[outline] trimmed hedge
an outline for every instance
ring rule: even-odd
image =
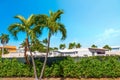
[[[82,58],[77,62],[75,62],[73,58],[68,57],[68,58],[56,63],[55,63],[50,67],[48,68],[50,69],[46,68],[47,70],[45,72],[44,76],[47,77],[67,77],[82,78],[80,77],[87,78],[95,78],[108,77],[112,77],[112,78],[116,77],[120,77],[120,56],[98,56],[94,57],[88,57]]]
[[[69,57],[64,59],[64,60],[57,62],[54,63],[50,66],[46,66],[44,74],[44,77],[67,77],[82,78],[80,77],[85,78],[92,78],[90,77],[94,78],[109,77],[113,78],[116,77],[120,77],[120,56],[97,56],[95,57],[89,57],[81,58],[78,62],[74,61],[74,59]],[[33,67],[29,65],[27,65],[23,63],[18,62],[17,59],[11,59],[13,60],[7,59],[4,60],[0,59],[0,77],[32,77],[34,76],[33,71]],[[43,62],[42,64],[39,60],[35,60],[38,76],[41,74],[40,73],[42,66]]]

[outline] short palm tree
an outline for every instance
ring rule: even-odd
[[[96,48],[98,47],[94,44],[90,47],[92,48]]]
[[[36,16],[32,15],[27,19],[26,19],[22,16],[20,15],[18,15],[14,17],[18,19],[22,22],[20,23],[15,23],[11,25],[10,25],[8,29],[11,34],[17,39],[17,34],[20,32],[24,32],[26,35],[25,43],[26,41],[26,47],[24,48],[28,47],[29,50],[31,55],[33,65],[34,69],[34,73],[36,80],[37,80],[37,77],[35,65],[33,55],[32,55],[29,43],[29,39],[32,41],[38,37],[41,33],[41,29],[40,31],[37,26],[33,26],[35,21],[35,19],[34,21],[35,17]]]
[[[62,38],[60,39],[64,40],[66,37],[66,31],[65,26],[61,23],[60,23],[58,19],[59,19],[61,14],[63,14],[63,11],[61,10],[56,11],[58,12],[54,12],[50,11],[50,16],[45,15],[44,18],[45,16],[46,22],[45,21],[43,22],[47,25],[43,27],[48,29],[48,36],[47,41],[48,39],[47,45],[47,49],[46,53],[47,53],[45,57],[45,59],[42,70],[41,69],[41,74],[39,80],[43,79],[42,78],[46,63],[49,51],[50,43],[51,36],[59,32],[63,33],[62,34]],[[40,20],[39,18],[37,19]],[[39,17],[39,15],[37,16]],[[38,25],[39,25],[39,24],[38,23]]]
[[[1,44],[3,45],[2,50],[2,57],[4,53],[4,47],[9,41],[9,35],[8,34],[4,34],[2,33],[1,37],[0,35]]]
[[[61,49],[65,49],[66,47],[66,45],[64,44],[60,44],[59,47]]]
[[[42,42],[43,42],[46,46],[48,41],[46,37]]]
[[[76,43],[74,41],[73,43],[69,43],[69,49],[72,49],[76,47]]]
[[[76,43],[76,48],[81,48],[81,44],[79,42],[77,45]]]
[[[52,48],[54,49],[54,51],[59,49],[56,47]]]
[[[106,45],[102,48],[110,50],[113,49],[108,45]]]

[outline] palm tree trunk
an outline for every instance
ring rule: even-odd
[[[31,51],[29,44],[29,41],[27,37],[26,41],[28,48],[29,49],[32,60],[33,67],[34,71],[35,80],[38,80],[36,69],[34,58]]]
[[[50,39],[50,34],[49,32],[48,36],[47,49],[47,54],[46,54],[43,66],[41,72],[39,79],[40,80],[42,80],[43,75],[46,64],[49,51]]]
[[[25,49],[24,56],[27,64],[30,65],[30,61],[28,59],[28,55],[26,54],[27,50],[27,45],[25,45]]]
[[[2,58],[4,54],[4,45],[3,43],[2,52]]]

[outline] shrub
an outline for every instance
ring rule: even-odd
[[[83,77],[88,78],[90,77],[94,78],[109,77],[113,78],[116,77],[120,77],[120,56],[98,56],[94,57],[90,57],[80,58],[80,60],[76,62],[73,58],[67,57],[69,58],[63,58],[65,59],[57,62],[54,62],[51,66],[47,66],[46,64],[46,66],[44,74],[44,77],[70,77],[79,78]],[[27,65],[23,63],[17,61],[19,60],[15,59],[6,59],[2,60],[0,57],[0,77],[34,77],[34,75],[33,66],[31,65]],[[35,60],[37,72],[38,74],[37,73],[38,77],[40,74],[43,63],[42,64],[39,60]]]

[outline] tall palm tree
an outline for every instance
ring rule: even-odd
[[[37,28],[39,27],[35,26],[34,27],[35,17],[36,16],[32,15],[27,19],[26,19],[22,16],[21,15],[18,15],[14,17],[18,19],[22,22],[18,23],[15,23],[11,25],[10,25],[8,29],[11,34],[17,39],[17,34],[20,32],[22,32],[26,34],[26,40],[25,38],[26,46],[25,48],[29,47],[28,48],[29,50],[31,55],[32,61],[33,66],[34,70],[35,79],[37,80],[37,77],[35,65],[33,55],[32,55],[29,43],[29,40],[33,41],[33,40],[37,38],[35,37],[37,37],[41,34],[41,30]],[[25,54],[26,56],[26,53]]]
[[[47,49],[46,53],[47,53],[45,57],[44,63],[42,68],[41,73],[39,80],[43,79],[42,78],[46,63],[49,51],[50,43],[51,36],[59,32],[63,33],[62,34],[62,38],[60,39],[64,40],[66,37],[66,31],[65,26],[61,23],[59,22],[60,16],[62,13],[63,15],[63,11],[61,10],[56,11],[58,12],[54,12],[50,11],[50,16],[45,15],[44,17],[46,18],[46,22],[44,21],[46,25],[45,27],[48,29],[48,36],[47,41],[48,39],[47,45]],[[37,19],[40,20],[39,18]],[[39,15],[37,16],[39,17]],[[38,25],[39,25],[39,24],[38,23]]]
[[[28,49],[27,47],[26,40],[25,40],[20,44],[23,49],[24,47],[24,56],[27,64],[30,64],[27,53]]]
[[[0,35],[1,44],[3,45],[2,50],[2,57],[4,53],[4,47],[9,41],[9,35],[8,34],[4,34],[2,33],[1,37]]]

